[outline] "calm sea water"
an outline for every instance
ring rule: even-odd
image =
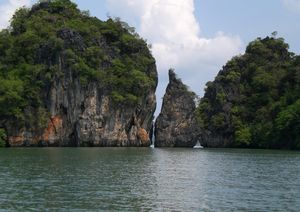
[[[24,211],[28,210],[45,211],[140,211],[295,211],[300,211],[300,152],[251,150],[223,150],[163,149],[139,148],[48,148],[44,149],[0,149],[0,211]]]

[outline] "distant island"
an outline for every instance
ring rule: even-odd
[[[88,12],[79,10],[75,4],[69,0],[49,0],[40,2],[29,8],[20,8],[14,15],[10,26],[0,32],[0,146],[13,147],[30,146],[45,147],[50,146],[133,147],[150,147],[153,132],[156,138],[155,147],[192,147],[199,141],[204,147],[256,148],[277,149],[300,149],[300,57],[289,51],[289,47],[283,38],[277,38],[276,33],[265,38],[257,38],[247,46],[245,54],[234,57],[227,63],[212,82],[208,82],[204,96],[195,104],[196,94],[188,89],[176,75],[174,70],[169,71],[170,81],[165,94],[161,113],[153,126],[156,98],[155,93],[158,82],[158,78],[155,61],[145,41],[126,23],[117,18],[104,21],[90,16]]]

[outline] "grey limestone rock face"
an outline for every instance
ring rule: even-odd
[[[193,92],[188,91],[187,86],[183,84],[181,80],[177,78],[173,70],[169,70],[169,83],[167,87],[166,92],[163,99],[163,103],[162,107],[161,112],[158,117],[155,124],[155,147],[193,147],[197,142],[199,134],[199,128],[197,124],[195,113],[196,107],[194,100],[196,96]]]

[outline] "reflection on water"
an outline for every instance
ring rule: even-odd
[[[283,151],[243,150],[209,150],[134,148],[48,148],[46,149],[0,149],[0,209],[5,210],[83,210],[90,211],[94,210],[145,211],[149,210],[210,211],[230,211],[234,210],[269,211],[300,211],[300,153]]]

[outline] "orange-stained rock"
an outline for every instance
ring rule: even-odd
[[[8,137],[8,141],[11,146],[17,146],[15,147],[22,146],[23,146],[24,142],[24,137],[22,133],[21,135],[17,136],[12,136]]]
[[[149,140],[149,135],[145,129],[141,128],[138,130],[138,137],[142,142],[144,144],[148,142],[149,142],[150,138]]]
[[[42,140],[47,141],[52,140],[50,139],[56,137],[59,131],[62,127],[62,122],[63,122],[62,118],[58,115],[53,117],[49,120],[48,126],[45,130],[42,137]]]

